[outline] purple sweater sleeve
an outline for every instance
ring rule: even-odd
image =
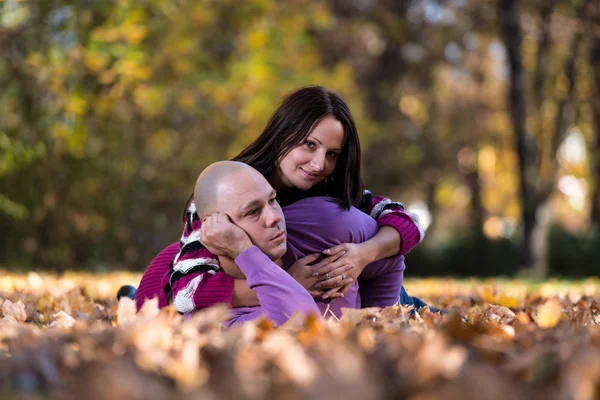
[[[402,286],[405,267],[404,256],[396,256],[385,258],[370,264],[363,271],[359,278],[359,289],[362,308],[369,307],[378,307],[382,308],[396,304]]]
[[[237,257],[235,261],[245,275],[250,288],[256,291],[260,303],[260,307],[243,308],[249,311],[240,315],[235,308],[233,310],[235,317],[228,325],[233,325],[265,315],[279,325],[284,324],[295,312],[299,311],[306,314],[313,313],[320,316],[319,309],[310,294],[293,278],[284,270],[272,261],[256,246],[252,246]]]

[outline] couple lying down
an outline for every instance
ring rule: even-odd
[[[354,120],[345,102],[336,94],[319,85],[297,89],[284,99],[259,137],[233,160],[252,166],[277,192],[276,201],[282,206],[287,225],[287,251],[283,256],[283,265],[293,279],[307,290],[321,308],[334,299],[330,309],[337,315],[341,307],[389,306],[397,302],[424,306],[420,300],[408,296],[401,284],[404,270],[403,255],[413,249],[423,238],[423,230],[416,215],[405,212],[402,204],[364,192],[360,172],[360,144]],[[144,274],[135,298],[138,310],[146,299],[158,296],[161,308],[171,301],[180,312],[187,313],[219,303],[229,303],[234,311],[259,305],[260,298],[246,279],[234,279],[245,275],[228,256],[212,254],[210,245],[201,240],[204,218],[209,216],[204,210],[213,190],[200,190],[190,197],[184,219],[184,232],[179,243],[171,244],[154,259]],[[243,220],[258,221],[261,209],[252,208]],[[238,193],[241,199],[245,199],[244,193]]]
[[[361,243],[373,237],[379,229],[376,220],[354,207],[344,211],[329,197],[312,197],[301,200],[283,208],[277,203],[275,190],[259,172],[242,162],[223,161],[211,165],[202,172],[196,183],[194,198],[203,200],[195,202],[196,214],[202,218],[202,225],[196,233],[185,238],[184,251],[204,251],[207,257],[194,258],[187,264],[179,261],[183,254],[178,254],[173,263],[179,267],[169,272],[167,287],[171,289],[172,300],[178,312],[189,313],[201,307],[194,296],[203,285],[203,281],[223,272],[232,277],[240,279],[256,297],[255,305],[232,306],[232,318],[227,322],[228,326],[265,316],[281,325],[297,311],[322,315],[328,307],[333,314],[339,316],[342,308],[357,308],[371,306],[386,307],[397,303],[405,267],[402,255],[392,256],[370,264],[362,271],[360,287],[357,281],[346,277],[347,266],[340,266],[325,274],[327,278],[341,281],[352,280],[346,293],[332,302],[327,298],[323,299],[314,287],[324,278],[314,273],[317,269],[333,265],[339,254],[317,260],[324,250],[345,243]],[[144,278],[136,295],[138,310],[143,302]],[[202,295],[218,298],[220,293],[218,289]],[[160,305],[166,305],[167,299],[162,297]]]

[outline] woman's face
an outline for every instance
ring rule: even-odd
[[[294,187],[299,189],[306,190],[321,182],[334,171],[336,165],[345,143],[345,136],[343,125],[332,116],[326,116],[317,123],[302,142],[291,150],[280,160],[273,185],[277,190]]]

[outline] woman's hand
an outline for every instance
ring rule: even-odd
[[[311,254],[299,259],[288,269],[288,273],[298,282],[314,297],[322,297],[325,290],[319,290],[314,286],[320,279],[315,270],[332,264],[340,258],[344,253],[340,252],[324,259],[312,266],[309,265],[317,260],[321,253]],[[335,289],[332,288],[328,297],[333,298],[343,297],[343,293],[336,293],[339,289],[347,285],[352,285],[353,278],[341,278],[341,276],[353,266],[342,264],[332,269],[331,276],[336,276],[338,281],[335,285]]]
[[[323,296],[324,299],[330,297],[335,293],[345,294],[350,289],[351,284],[344,283],[340,289],[340,283],[347,279],[352,279],[351,283],[356,280],[368,263],[372,262],[367,252],[363,249],[362,244],[348,243],[344,243],[323,251],[323,253],[332,257],[339,256],[336,261],[313,270],[320,277],[319,282],[313,286],[317,289],[330,289]],[[351,266],[347,270],[342,273],[336,273],[342,265]]]

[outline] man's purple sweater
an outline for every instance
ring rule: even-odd
[[[252,247],[236,258],[236,263],[245,274],[250,288],[256,290],[261,306],[232,308],[233,318],[228,322],[229,326],[265,315],[278,324],[282,324],[297,311],[307,312],[318,312],[323,316],[328,308],[331,313],[337,317],[341,316],[341,308],[361,308],[361,296],[359,292],[359,285],[356,281],[344,297],[332,301],[319,299],[313,300],[306,290],[286,272],[274,263],[256,247]],[[297,259],[343,243],[361,243],[373,237],[379,229],[376,221],[357,209],[343,210],[328,198],[315,197],[302,200],[285,209],[286,224],[289,230],[288,241],[288,250],[284,257],[284,265],[290,267]],[[370,303],[366,306],[386,307],[396,303],[402,282],[404,268],[403,256],[387,258],[371,264],[364,270],[368,275],[367,283],[369,290],[366,297]]]
[[[283,208],[288,232],[288,250],[283,259],[285,267],[289,267],[298,259],[306,255],[319,252],[342,243],[362,243],[375,235],[379,228],[378,222],[370,216],[355,208],[348,211],[340,209],[333,199],[325,197],[313,197],[304,199]],[[341,308],[356,308],[373,306],[386,307],[396,303],[401,286],[405,267],[403,256],[398,255],[369,264],[345,296],[332,302],[318,299],[316,303],[322,315],[329,308],[330,312],[339,317],[341,313]],[[152,262],[144,275],[136,296],[136,301],[138,310],[146,298],[159,297],[159,307],[164,307],[167,303],[163,289],[167,283],[169,264],[177,252],[178,244],[173,244],[161,252]],[[205,273],[200,286],[208,279],[211,283],[211,290],[205,294],[226,302],[231,298],[232,278],[224,273],[219,273],[214,276]],[[236,321],[252,319],[264,312],[259,306],[232,308]],[[285,282],[293,282],[297,286],[300,285],[285,272]],[[271,289],[266,286],[262,297],[270,297]],[[268,266],[270,261],[266,256],[262,259]],[[288,310],[285,314],[289,318],[293,313]],[[305,295],[310,297],[303,288]]]
[[[233,317],[225,324],[231,326],[246,321],[253,320],[261,316],[266,316],[279,325],[285,323],[295,312],[299,311],[305,314],[311,313],[321,315],[319,309],[310,295],[298,282],[279,266],[272,261],[255,245],[240,254],[235,261],[245,275],[249,287],[256,291],[261,306],[232,308]]]

